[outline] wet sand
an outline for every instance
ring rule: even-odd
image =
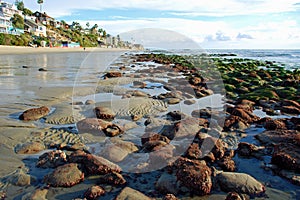
[[[0,45],[0,55],[3,54],[8,54],[6,55],[13,54],[24,54],[43,53],[60,53],[77,52],[81,52],[86,51],[84,52],[100,51],[105,52],[124,51],[128,51],[128,49],[115,48],[97,47],[86,47],[85,49],[82,47],[71,48],[55,47],[52,48],[48,47],[39,47],[35,48],[31,47],[13,46],[8,46]]]

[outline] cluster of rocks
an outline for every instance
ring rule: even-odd
[[[110,192],[104,186],[109,185],[120,189],[115,199],[152,199],[149,197],[157,197],[165,199],[176,199],[182,196],[191,195],[204,196],[215,192],[222,191],[228,194],[226,199],[243,199],[264,196],[266,189],[264,185],[253,177],[247,174],[237,172],[234,156],[238,155],[242,157],[262,159],[267,155],[272,156],[271,165],[267,164],[264,168],[271,168],[275,173],[288,179],[294,183],[300,185],[300,147],[300,122],[298,117],[284,118],[277,119],[268,117],[260,117],[254,114],[254,110],[258,108],[270,115],[276,115],[278,110],[283,114],[300,115],[300,104],[296,100],[300,98],[297,93],[299,80],[298,72],[288,72],[271,63],[241,59],[211,58],[215,61],[224,81],[228,99],[226,109],[224,126],[222,121],[223,113],[210,109],[194,110],[190,116],[178,111],[173,111],[159,117],[148,115],[132,115],[131,118],[134,123],[144,118],[145,133],[141,138],[141,146],[115,137],[126,133],[127,125],[121,126],[113,121],[117,114],[108,107],[99,106],[94,108],[95,117],[80,120],[76,124],[79,133],[87,132],[100,136],[109,137],[112,144],[108,145],[97,155],[93,154],[82,148],[67,146],[59,147],[40,156],[37,162],[36,166],[40,168],[53,168],[53,171],[44,177],[43,182],[47,185],[53,187],[70,187],[80,183],[90,176],[97,176],[97,184],[89,188],[84,192],[83,197],[87,199],[96,199]],[[177,104],[182,101],[188,105],[195,103],[192,99],[212,95],[218,87],[208,88],[208,82],[214,83],[213,77],[204,78],[190,62],[179,56],[171,56],[160,54],[141,54],[131,57],[137,62],[155,62],[163,65],[153,68],[141,69],[136,72],[145,74],[158,73],[162,74],[178,72],[186,76],[170,80],[162,86],[169,92],[152,96],[140,90],[127,91],[122,98],[133,98],[140,97],[160,100],[169,104]],[[121,162],[133,161],[127,158],[136,153],[147,153],[149,157],[148,162],[138,168],[136,172],[151,171],[151,169],[159,169],[154,186],[155,192],[138,191],[130,187],[130,181],[120,167]],[[262,146],[237,141],[237,149],[232,148],[224,138],[226,134],[234,132],[242,132],[252,126],[263,127],[266,131],[255,136]],[[50,111],[46,106],[27,110],[19,118],[26,121],[39,119],[48,115]],[[44,144],[32,142],[26,146],[17,147],[17,152],[21,154],[37,153],[45,149]],[[122,72],[112,71],[104,74],[104,79],[111,79],[124,76]],[[142,89],[147,88],[147,83],[140,81],[135,81],[132,86],[136,89]],[[263,65],[268,65],[269,70],[258,69]],[[40,189],[29,195],[41,192],[45,191]]]

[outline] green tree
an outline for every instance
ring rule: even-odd
[[[18,0],[15,2],[15,6],[16,5],[18,10],[23,11],[25,7],[24,6],[24,2],[22,0]]]
[[[88,21],[86,24],[87,29],[88,27],[89,29],[90,24]]]
[[[92,33],[95,34],[97,32],[98,26],[96,23],[91,29]]]
[[[106,38],[107,36],[107,34],[105,30],[103,32],[103,37]]]
[[[62,25],[62,28],[65,28],[67,23],[63,20],[60,21]]]
[[[24,8],[23,11],[23,15],[30,16],[34,13],[30,10],[26,8]]]
[[[42,0],[37,0],[37,2],[40,6],[40,12],[42,12],[42,4],[45,2]]]
[[[24,29],[24,18],[21,16],[17,14],[14,14],[12,18],[11,19],[13,26],[13,27],[17,28]]]

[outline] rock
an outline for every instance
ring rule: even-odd
[[[49,71],[47,69],[43,68],[39,68],[38,71],[40,71],[44,72]]]
[[[166,101],[166,102],[171,105],[180,103],[181,99],[177,98],[168,98],[164,100]]]
[[[208,155],[208,153],[212,153],[214,159],[220,159],[225,155],[226,147],[225,143],[220,139],[212,137],[208,135],[199,135],[199,140],[198,144],[200,149],[202,153],[202,157]]]
[[[171,140],[175,139],[178,140],[185,138],[185,139],[190,138],[192,141],[192,138],[194,138],[200,129],[199,122],[199,120],[195,118],[189,117],[185,117],[185,118],[177,122],[170,126],[164,126],[161,134],[167,137]],[[182,116],[178,115],[178,117],[174,117],[173,115],[173,119],[181,119]]]
[[[242,173],[226,172],[222,172],[218,174],[217,173],[216,180],[221,189],[225,192],[234,192],[238,193],[247,194],[251,196],[258,196],[264,193],[265,191],[265,187],[253,177],[247,174]]]
[[[11,183],[13,185],[23,187],[28,186],[32,185],[31,184],[34,180],[34,178],[29,175],[25,173],[23,169],[17,169],[13,174],[8,177],[7,182]]]
[[[288,100],[283,100],[282,102],[282,106],[290,106],[295,107],[300,109],[300,103],[296,102],[298,101]]]
[[[177,195],[179,191],[179,189],[176,183],[176,176],[175,176],[171,174],[163,173],[158,180],[155,185],[155,187],[159,192],[163,194],[167,194],[169,193]]]
[[[116,162],[121,162],[128,154],[129,153],[125,150],[115,145],[109,145],[101,151],[100,155],[109,160],[109,161]]]
[[[186,101],[185,99],[184,104],[189,105],[195,104],[197,102],[195,100],[189,99],[187,100]]]
[[[237,116],[244,120],[248,123],[251,123],[259,120],[260,118],[256,116],[250,111],[245,109],[246,108],[240,109],[242,108],[235,108],[232,112],[231,114],[235,116]],[[249,107],[248,109],[250,109]]]
[[[95,200],[99,198],[101,196],[105,194],[105,190],[100,186],[97,185],[93,186],[89,188],[85,191],[84,196],[87,200]]]
[[[129,153],[137,152],[139,149],[133,142],[125,141],[121,139],[117,138],[110,138],[110,142],[116,146],[121,148]]]
[[[126,183],[126,181],[122,175],[118,173],[112,172],[114,173],[110,173],[105,175],[98,180],[100,181],[98,182],[103,183],[116,186],[121,185],[127,184]]]
[[[100,136],[106,136],[113,137],[115,136],[123,133],[123,128],[117,125],[110,122],[105,121],[100,119],[94,118],[87,118],[78,122],[76,125],[79,132],[80,133],[84,133],[86,132]]]
[[[272,157],[272,163],[283,169],[295,170],[296,172],[300,172],[300,150],[299,146],[292,144],[289,143],[285,144],[281,144],[283,143],[279,144],[274,147],[274,151]]]
[[[163,141],[159,141],[159,140],[157,141],[149,141],[143,144],[141,152],[148,152],[161,150],[164,146],[169,145],[165,142]]]
[[[236,150],[240,156],[250,157],[253,156],[257,155],[259,151],[259,148],[256,146],[255,145],[244,142],[242,142],[238,144],[238,149]]]
[[[87,173],[89,175],[106,174],[112,172],[121,172],[121,168],[117,165],[107,160],[102,157],[86,153],[80,150],[78,150],[70,155],[69,160],[69,162],[78,163],[83,165],[84,169]]]
[[[250,199],[246,197],[246,199],[242,193],[241,195],[235,192],[229,192],[228,195],[227,195],[225,200],[246,200]]]
[[[300,114],[300,108],[293,106],[282,106],[280,110],[282,110],[280,111],[287,114],[291,114],[298,115]]]
[[[148,98],[149,96],[150,95],[142,91],[136,90],[134,91],[130,93],[128,93],[135,97],[144,97]]]
[[[275,130],[273,131],[265,131],[262,133],[255,136],[255,138],[259,140],[262,143],[268,145],[272,145],[282,143],[289,143],[294,144],[292,143],[297,143],[297,140],[295,140],[297,135],[297,131],[295,130]]]
[[[151,153],[150,151],[149,158],[149,168],[151,168],[155,169],[159,167],[160,168],[162,168],[170,164],[175,160],[178,158],[173,155],[173,152],[175,148],[173,145],[167,144],[164,146],[159,146],[159,148],[155,147]]]
[[[271,120],[267,120],[264,126],[265,129],[270,130],[286,129],[286,126],[282,119],[276,119],[278,120],[269,119]]]
[[[24,144],[18,145],[16,146],[15,150],[17,154],[35,154],[41,151],[45,150],[45,145],[43,143],[39,142],[29,142]]]
[[[49,185],[55,187],[70,187],[75,185],[79,183],[84,180],[84,173],[81,172],[78,168],[78,164],[74,163],[69,163],[71,164],[66,164],[62,166],[57,167],[54,172],[45,176],[44,178],[44,182]]]
[[[206,164],[202,162],[192,161],[188,159],[182,158],[181,158],[176,161],[176,166],[178,170],[176,174],[177,180],[181,182],[183,186],[187,187],[192,193],[199,195],[205,195],[209,194],[212,188],[211,171],[211,170]]]
[[[33,108],[25,111],[20,115],[19,119],[21,120],[28,121],[37,120],[48,115],[50,111],[49,107],[43,106],[39,108]]]
[[[94,105],[96,102],[93,100],[86,100],[85,105]]]
[[[187,151],[186,152],[186,157],[190,159],[198,159],[202,158],[202,153],[200,149],[198,144],[196,143],[192,143],[189,147]]]
[[[133,121],[137,121],[143,118],[143,115],[139,114],[135,115],[132,115],[131,118]]]
[[[22,197],[22,200],[47,200],[47,198],[48,190],[46,189],[38,189],[32,192],[28,193]]]
[[[244,120],[240,117],[232,115],[229,116],[229,117],[225,119],[224,126],[224,131],[231,131],[233,129],[242,130],[247,129],[250,125]]]
[[[141,199],[146,200],[150,200],[152,199],[142,193],[129,187],[125,187],[121,192],[115,199],[116,200],[136,200]]]
[[[104,107],[98,106],[100,107],[95,107],[94,110],[95,113],[97,118],[100,119],[110,120],[114,119],[116,115],[110,108]]]
[[[109,126],[104,130],[106,136],[110,137],[114,137],[123,133],[124,131],[124,129],[122,127],[115,124],[113,124]]]
[[[175,195],[171,194],[166,194],[163,198],[162,200],[179,200]]]
[[[105,136],[104,132],[103,131],[109,126],[113,124],[110,122],[105,121],[100,119],[94,118],[87,118],[77,122],[77,124],[76,125],[79,132],[80,133],[84,133],[86,132],[99,135]]]
[[[145,133],[141,138],[141,141],[142,145],[143,145],[148,142],[153,141],[162,141],[168,144],[170,143],[170,141],[167,137],[160,134],[149,132]]]
[[[111,78],[122,77],[122,73],[120,72],[114,71],[110,71],[112,72],[107,72],[104,77],[107,78]]]
[[[235,165],[235,161],[231,159],[233,158],[229,157],[225,156],[227,157],[224,157],[220,160],[217,162],[218,166],[220,166],[222,170],[230,172],[234,172],[236,168]]]
[[[37,167],[44,168],[55,168],[59,166],[63,165],[67,163],[67,158],[66,153],[60,150],[54,150],[56,151],[52,151],[45,153],[39,157],[39,159],[36,165]]]
[[[138,88],[145,88],[147,85],[147,83],[139,81],[133,81],[133,87]]]

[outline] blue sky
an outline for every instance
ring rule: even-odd
[[[166,29],[181,34],[197,43],[201,47],[205,49],[210,48],[254,48],[258,49],[269,48],[300,48],[300,0],[195,0],[128,0],[124,1],[118,0],[88,0],[84,1],[80,0],[44,0],[43,9],[46,13],[58,20],[64,20],[69,23],[75,21],[79,22],[83,27],[88,22],[92,25],[97,24],[105,29],[108,33],[115,35],[139,29],[148,28]],[[24,0],[25,7],[27,7],[34,11],[39,10],[39,6],[35,0]],[[166,38],[172,38],[172,34]],[[6,0],[13,3],[13,0]]]

